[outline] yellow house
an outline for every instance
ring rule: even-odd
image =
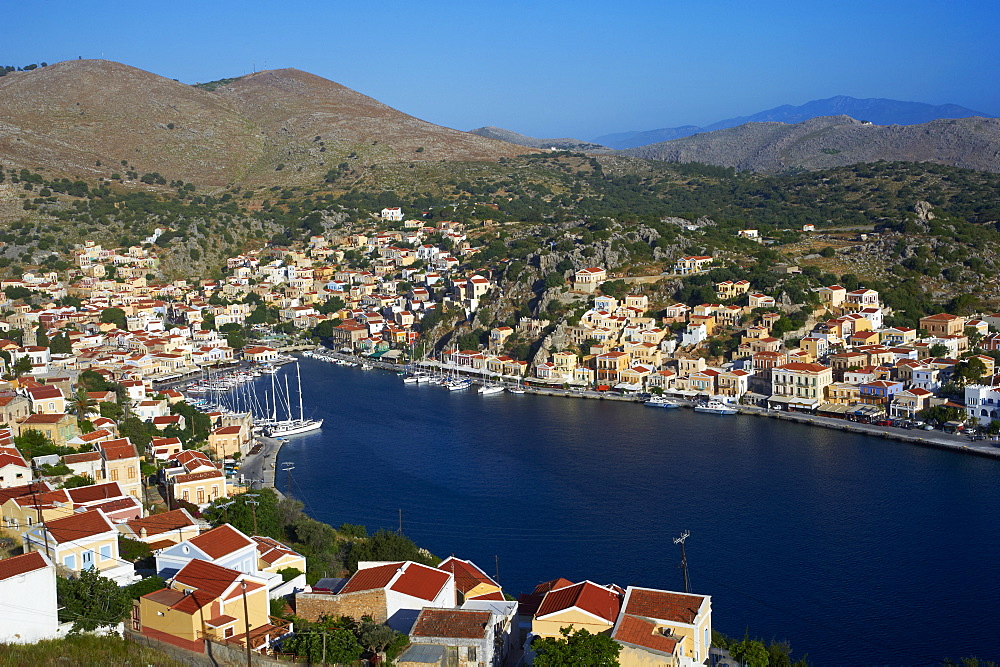
[[[844,382],[833,382],[826,387],[827,394],[826,399],[828,403],[849,405],[850,404],[857,403],[860,399],[860,388],[856,384]]]
[[[123,492],[141,500],[143,487],[141,478],[140,459],[135,448],[127,437],[95,443],[95,447],[102,455],[102,478],[98,481],[107,481],[118,482]]]
[[[103,576],[115,579],[120,584],[131,583],[135,578],[134,565],[119,558],[118,541],[118,531],[102,510],[96,509],[59,518],[34,527],[25,534],[24,538],[26,550],[46,552],[54,563],[76,572],[86,569],[98,569]]]
[[[552,362],[554,372],[561,375],[564,374],[571,375],[577,364],[577,356],[575,353],[566,351],[552,353]]]
[[[707,596],[629,586],[626,591],[621,611],[610,636],[622,646],[618,662],[624,667],[671,664],[678,665],[697,665],[707,662],[711,645],[712,625],[711,598]],[[664,660],[664,654],[672,659],[668,662]]]
[[[456,606],[463,604],[466,600],[481,599],[502,600],[503,596],[501,586],[491,578],[471,561],[450,556],[438,565],[438,569],[451,572],[454,578],[456,594]]]
[[[547,592],[533,618],[531,628],[532,633],[538,636],[557,638],[561,637],[560,629],[571,626],[576,630],[585,629],[594,634],[609,634],[614,626],[621,607],[621,590],[602,586],[589,581],[585,581],[578,584],[570,585]]]
[[[241,425],[233,425],[217,428],[211,432],[208,439],[209,447],[217,458],[225,458],[237,453],[244,454],[248,450],[250,441],[250,431]]]
[[[617,382],[621,372],[627,369],[631,366],[631,359],[630,355],[624,352],[616,351],[612,351],[596,356],[596,373],[597,381],[602,381]]]
[[[199,505],[205,505],[216,499],[229,497],[229,491],[224,473],[217,469],[213,471],[207,471],[175,475],[169,481],[169,492],[174,500],[182,500]]]
[[[255,540],[258,559],[257,567],[259,571],[276,573],[283,569],[292,568],[304,573],[306,572],[306,561],[305,557],[272,538],[254,535],[251,539]]]
[[[145,636],[198,652],[204,652],[204,639],[241,642],[245,647],[247,628],[249,627],[251,648],[259,648],[281,634],[270,622],[267,588],[264,582],[255,577],[197,559],[189,562],[167,583],[167,587],[143,596],[139,601],[140,632]]]
[[[148,544],[154,550],[184,541],[198,536],[200,532],[199,525],[187,511],[182,508],[138,519],[134,519],[117,525],[118,530],[124,537]]]
[[[821,364],[797,362],[791,362],[775,367],[772,371],[772,396],[769,402],[778,403],[785,403],[789,405],[815,407],[826,395],[825,388],[832,383],[832,369]]]
[[[15,424],[13,430],[16,431],[15,435],[19,436],[30,430],[38,431],[50,439],[56,446],[68,446],[69,441],[78,435],[77,419],[73,414],[33,414]]]

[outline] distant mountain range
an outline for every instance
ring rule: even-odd
[[[504,141],[514,144],[533,148],[546,149],[554,148],[559,150],[582,151],[607,150],[608,147],[598,144],[569,138],[547,139],[540,139],[531,137],[498,127],[486,126],[469,131],[472,134]]]
[[[984,171],[1000,172],[1000,119],[980,117],[936,120],[918,125],[873,125],[842,115],[814,118],[795,124],[773,122],[753,123],[621,151],[635,157],[676,162],[700,162],[753,171],[774,172],[796,168],[819,169],[873,161],[925,161]]]
[[[396,110],[334,82],[294,69],[265,71],[204,86],[189,86],[124,64],[101,60],[72,60],[25,72],[12,72],[0,79],[0,163],[84,177],[110,176],[114,172],[160,173],[163,177],[214,186],[235,184],[294,185],[319,182],[331,168],[379,163],[454,160],[494,160],[532,151],[512,144],[431,124]]]
[[[936,105],[879,98],[858,99],[847,96],[837,96],[826,99],[814,100],[798,106],[784,105],[748,116],[736,117],[720,121],[704,127],[689,125],[645,131],[635,131],[604,135],[595,139],[596,143],[615,149],[627,149],[687,137],[695,134],[736,127],[748,123],[766,122],[799,123],[817,117],[846,115],[859,120],[868,121],[876,125],[916,125],[940,119],[992,116],[954,104]]]

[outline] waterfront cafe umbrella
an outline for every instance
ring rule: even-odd
[[[614,388],[625,391],[641,391],[642,387],[642,384],[635,384],[622,382],[617,384]]]

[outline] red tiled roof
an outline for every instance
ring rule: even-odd
[[[138,457],[137,450],[127,437],[98,443],[96,446],[102,453],[105,460],[118,460]]]
[[[282,557],[288,555],[295,556],[299,556],[299,554],[283,544],[269,537],[257,536],[253,536],[252,538],[256,544],[257,553],[261,559],[271,564],[277,561]]]
[[[33,414],[18,423],[22,425],[27,424],[55,424],[70,416],[63,413],[48,413],[44,414]]]
[[[612,636],[614,640],[667,654],[672,655],[678,642],[674,639],[669,638],[660,633],[653,622],[630,615],[624,615]]]
[[[221,471],[217,470],[197,472],[198,473],[183,474],[173,477],[173,482],[176,484],[181,484],[213,478],[224,479],[224,475]]]
[[[128,509],[136,509],[141,511],[142,507],[141,503],[135,498],[131,496],[125,496],[125,497],[113,499],[106,502],[96,504],[88,506],[89,509],[100,509],[107,514],[111,514]]]
[[[195,559],[188,562],[174,577],[174,583],[196,589],[170,606],[173,608],[191,614],[202,608],[221,597],[232,584],[240,578],[241,572],[222,567],[206,561]],[[248,581],[248,590],[250,586]]]
[[[588,581],[582,583],[551,591],[547,593],[536,614],[537,618],[572,608],[576,608],[589,613],[605,620],[609,623],[614,623],[619,613],[621,602],[619,595],[615,592]]]
[[[494,591],[485,594],[468,597],[467,600],[481,600],[498,601],[502,601],[506,600],[506,599],[501,591]]]
[[[16,576],[44,568],[48,566],[41,552],[29,552],[29,553],[0,560],[0,581]]]
[[[85,453],[72,454],[63,456],[63,461],[66,465],[101,460],[101,456],[99,452],[83,452]]]
[[[388,585],[399,569],[404,566],[404,562],[394,562],[359,570],[350,579],[340,592],[340,594],[383,588]]]
[[[413,636],[470,639],[483,639],[491,618],[491,613],[487,611],[457,610],[447,609],[425,608],[419,614],[415,623],[409,634]]]
[[[218,559],[246,546],[256,544],[248,537],[227,523],[223,524],[189,540],[192,544],[214,559]]]
[[[390,586],[391,590],[426,600],[433,600],[446,584],[451,577],[450,573],[444,572],[435,568],[408,561],[404,566],[404,573]]]
[[[145,528],[147,536],[152,536],[190,526],[195,525],[193,518],[189,515],[185,509],[177,509],[167,512],[133,520],[127,522],[128,527],[137,535]]]
[[[699,610],[705,598],[704,596],[667,591],[636,588],[632,588],[627,603],[625,613],[653,619],[691,624],[695,621]]]
[[[45,522],[45,527],[56,543],[64,543],[109,532],[116,533],[115,528],[100,510],[92,510]]]
[[[11,454],[3,450],[0,454],[0,469],[8,465],[13,465],[28,468],[27,464],[23,458],[19,455]]]
[[[106,482],[108,483],[97,484],[66,490],[72,501],[76,504],[88,503],[103,500],[120,497],[124,494],[118,482]]]
[[[475,587],[480,584],[488,584],[500,587],[479,568],[470,561],[449,557],[437,566],[441,570],[451,572],[455,579],[456,589],[464,594]]]

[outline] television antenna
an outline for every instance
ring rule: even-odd
[[[682,569],[684,582],[684,593],[690,593],[690,589],[688,567],[685,548],[685,541],[690,535],[689,531],[685,530],[680,537],[673,539],[674,544],[679,544],[681,548],[681,559],[680,568]]]

